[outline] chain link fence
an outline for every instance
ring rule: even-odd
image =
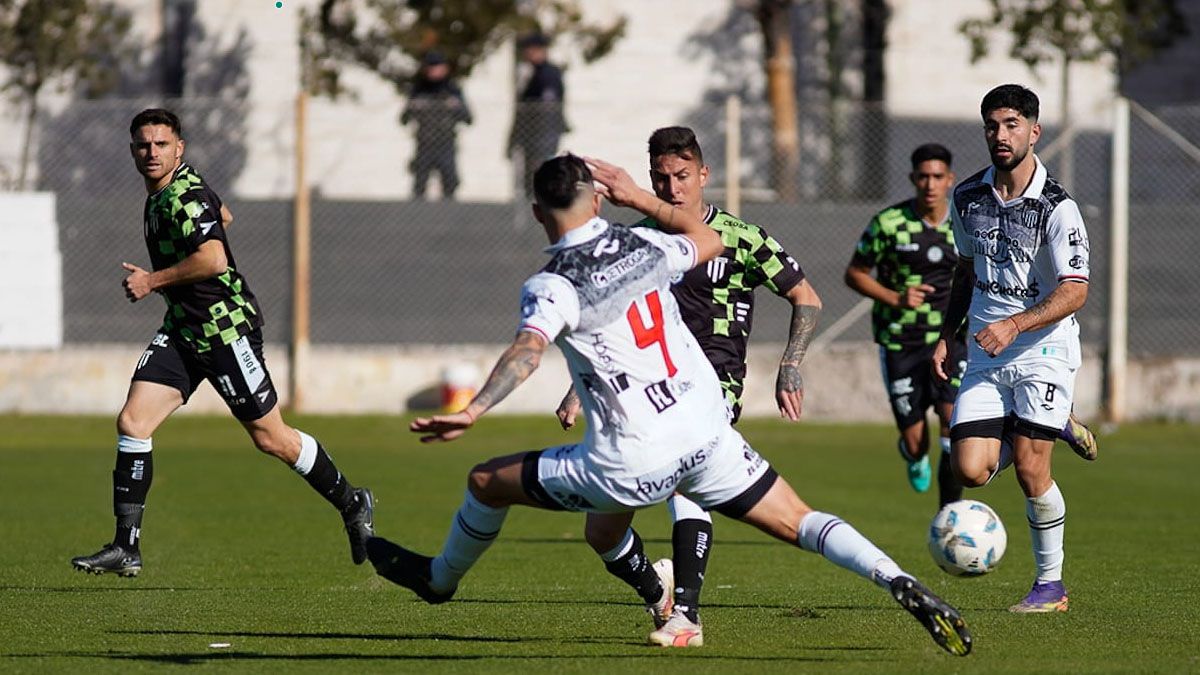
[[[545,236],[531,216],[525,192],[525,166],[564,149],[604,152],[645,184],[647,130],[616,119],[601,128],[576,129],[554,108],[518,111],[484,103],[472,106],[476,123],[501,114],[517,119],[506,139],[489,137],[485,150],[464,142],[464,121],[452,106],[422,105],[403,128],[389,114],[397,142],[394,175],[382,177],[352,161],[340,163],[341,185],[386,180],[396,184],[395,198],[364,198],[314,189],[312,204],[311,340],[317,344],[490,343],[506,340],[515,326],[519,284],[544,263]],[[770,112],[764,104],[745,101],[740,118],[739,216],[767,228],[800,263],[825,303],[824,327],[839,322],[836,340],[870,340],[869,322],[858,297],[841,279],[861,230],[876,211],[911,196],[909,154],[919,144],[938,141],[951,149],[960,181],[988,164],[980,123],[891,116],[876,106],[804,104],[798,113],[798,157],[781,165],[773,151]],[[150,100],[78,101],[40,123],[36,159],[38,188],[57,193],[63,265],[65,339],[69,342],[140,342],[149,338],[163,309],[152,301],[131,306],[122,297],[120,261],[145,262],[140,213],[145,194],[127,151],[128,120]],[[1191,268],[1200,246],[1200,122],[1200,107],[1135,114],[1132,124],[1130,290],[1130,350],[1135,355],[1196,355],[1200,313],[1193,308],[1200,289]],[[289,340],[293,201],[285,188],[276,199],[250,199],[236,189],[246,172],[267,171],[290,176],[292,108],[254,112],[277,122],[270,140],[281,149],[263,156],[263,139],[250,137],[248,104],[239,101],[190,99],[166,103],[183,114],[188,160],[224,198],[236,217],[229,234],[235,258],[264,307],[268,342]],[[1089,302],[1081,314],[1084,342],[1101,346],[1106,339],[1111,142],[1109,129],[1079,129],[1070,143],[1071,176],[1060,175],[1066,150],[1054,125],[1046,125],[1039,153],[1079,202],[1092,239],[1093,280]],[[727,201],[729,123],[722,98],[711,98],[677,121],[695,129],[712,170],[705,196],[722,207]],[[786,340],[789,307],[760,295],[754,324],[758,341]],[[510,152],[509,168],[479,176],[475,155],[481,152]],[[480,184],[491,197],[467,199],[454,189],[457,182]],[[630,223],[638,214],[605,207],[609,218]]]

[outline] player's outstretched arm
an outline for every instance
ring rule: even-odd
[[[804,383],[799,369],[814,335],[822,307],[821,300],[808,281],[804,280],[789,291],[786,296],[793,304],[790,332],[787,345],[781,359],[776,382],[776,397],[781,417],[791,421],[798,421],[801,415],[804,395]]]
[[[420,440],[424,442],[450,441],[460,436],[486,412],[505,398],[530,376],[538,368],[542,356],[548,344],[544,337],[530,331],[521,331],[507,350],[503,353],[480,391],[463,411],[454,414],[415,419],[410,425],[410,431],[423,434]]]
[[[695,245],[697,252],[697,265],[712,259],[724,251],[724,246],[719,235],[698,217],[661,200],[652,193],[638,187],[625,170],[602,160],[588,157],[586,161],[592,170],[594,180],[601,185],[597,190],[615,205],[632,208],[655,220],[666,230],[686,236]]]
[[[165,287],[193,283],[217,276],[225,272],[228,266],[222,242],[215,240],[211,240],[201,244],[198,250],[174,265],[154,272],[150,272],[130,263],[123,262],[121,267],[129,273],[122,283],[127,298],[132,302],[136,302],[153,292]]]

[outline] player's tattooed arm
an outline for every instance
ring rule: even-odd
[[[489,409],[500,402],[530,376],[537,368],[548,343],[541,335],[521,330],[512,344],[502,355],[479,393],[463,411],[447,415],[440,415],[429,418],[416,418],[410,425],[410,431],[422,434],[420,441],[428,443],[454,440],[464,433]]]
[[[510,346],[500,358],[480,391],[464,411],[476,419],[505,398],[530,376],[538,368],[542,356],[548,344],[542,336],[529,331],[521,331]]]
[[[1088,284],[1079,282],[1067,281],[1061,283],[1045,298],[1028,309],[1013,316],[1012,320],[1019,332],[1037,330],[1051,325],[1082,308],[1086,301],[1088,293]]]
[[[789,339],[780,363],[776,384],[776,397],[781,417],[795,422],[801,417],[804,392],[804,384],[800,368],[816,330],[822,306],[820,299],[807,281],[803,281],[786,295],[793,303],[793,308]]]

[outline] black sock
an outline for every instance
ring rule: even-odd
[[[963,488],[954,474],[951,464],[950,453],[942,452],[939,460],[938,469],[939,507],[961,499],[963,492]]]
[[[606,570],[632,587],[647,604],[652,604],[661,599],[663,594],[668,589],[663,589],[658,576],[644,552],[642,541],[636,531],[631,530],[633,537],[633,543],[629,551],[615,560],[605,562]]]
[[[113,542],[132,552],[139,550],[142,517],[146,498],[152,479],[153,469],[151,452],[118,452],[113,477],[113,507],[116,518],[116,527]]]
[[[703,584],[712,538],[713,530],[711,522],[698,519],[684,519],[674,523],[672,536],[675,583],[674,596],[675,608],[683,613],[692,623],[699,623],[698,613],[701,589]]]
[[[312,468],[303,478],[321,495],[343,514],[351,510],[357,503],[353,490],[353,486],[344,478],[322,446],[318,442],[316,455]]]

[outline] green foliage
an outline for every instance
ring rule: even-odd
[[[604,57],[624,34],[626,23],[624,16],[606,27],[584,21],[579,0],[323,0],[315,12],[302,12],[301,46],[304,86],[310,93],[334,97],[348,93],[341,74],[346,65],[364,68],[403,89],[413,76],[423,53],[436,49],[446,57],[459,77],[466,77],[473,67],[515,36],[539,29],[551,37],[573,36],[588,62]]]
[[[970,40],[973,64],[989,52],[989,38],[995,30],[1007,30],[1013,37],[1009,55],[1022,61],[1032,68],[1043,62],[1064,57],[1068,61],[1093,61],[1106,54],[1116,55],[1121,70],[1126,70],[1187,33],[1186,24],[1176,5],[1176,0],[988,0],[991,11],[989,16],[965,20],[958,29]]]
[[[0,88],[18,101],[26,102],[35,97],[47,83],[56,83],[63,88],[79,86],[85,95],[96,96],[105,93],[117,84],[119,60],[129,53],[125,41],[131,22],[129,15],[110,2],[99,0],[0,0],[0,61],[5,67],[5,76]]]
[[[288,468],[254,450],[240,424],[223,417],[175,416],[155,434],[155,471],[143,528],[144,573],[135,579],[87,576],[70,570],[69,557],[95,550],[111,536],[112,418],[0,416],[0,463],[5,481],[0,513],[6,542],[0,548],[0,672],[79,672],[432,673],[838,673],[1182,673],[1198,669],[1194,635],[1200,591],[1194,572],[1200,556],[1200,521],[1195,516],[1194,477],[1200,468],[1195,425],[1130,424],[1103,438],[1099,461],[1086,463],[1059,445],[1053,471],[1068,500],[1065,579],[1071,592],[1071,612],[1053,616],[1013,615],[1004,610],[1027,591],[1034,574],[1023,498],[1010,468],[989,486],[968,493],[995,508],[1009,529],[1008,552],[999,570],[980,578],[952,578],[936,569],[925,545],[936,496],[911,492],[896,454],[893,425],[791,425],[775,420],[746,420],[738,427],[814,508],[841,515],[963,612],[975,634],[975,652],[964,660],[945,655],[882,589],[821,559],[719,516],[703,600],[705,648],[667,651],[644,645],[650,623],[634,593],[607,573],[583,539],[583,515],[512,507],[502,533],[447,605],[429,606],[350,561],[345,536],[336,513]],[[575,440],[549,415],[528,418],[488,417],[456,444],[420,445],[402,417],[300,417],[288,421],[320,438],[347,476],[374,489],[378,533],[427,554],[437,551],[462,497],[467,470],[486,457]],[[653,558],[669,554],[670,522],[664,507],[640,513],[634,521]]]

